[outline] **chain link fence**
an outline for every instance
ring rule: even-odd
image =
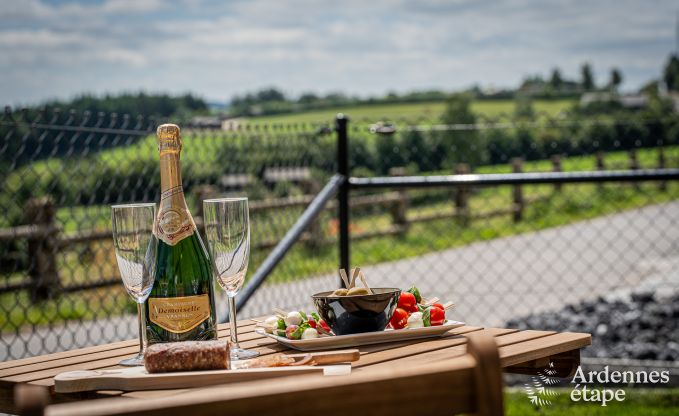
[[[135,307],[121,284],[111,242],[110,205],[129,202],[151,202],[159,200],[159,165],[155,134],[156,120],[115,115],[49,111],[40,112],[16,111],[7,108],[0,120],[0,171],[2,178],[0,233],[0,332],[0,356],[4,360],[136,337]],[[251,270],[255,268],[294,222],[334,170],[334,137],[324,125],[300,124],[257,126],[226,123],[223,130],[182,129],[185,143],[182,159],[184,187],[188,203],[197,223],[201,223],[202,199],[228,195],[247,195],[251,200],[253,254]],[[324,238],[324,223],[305,233],[299,250],[308,250]],[[291,268],[278,270],[272,281],[284,281],[292,276],[310,272],[302,259]],[[220,303],[222,317],[226,312],[226,303],[224,297]]]
[[[449,317],[478,325],[503,325],[507,320],[546,311],[657,281],[662,287],[677,287],[669,273],[678,256],[679,185],[676,181],[591,184],[534,185],[351,191],[351,264],[362,266],[371,285],[405,287],[416,283],[424,292],[458,304]],[[0,354],[4,360],[136,337],[135,307],[120,283],[110,239],[110,204],[159,199],[158,159],[153,130],[158,121],[104,114],[44,113],[15,112],[8,108],[0,120],[0,169],[3,180],[0,208],[6,213],[0,224],[0,312]],[[455,123],[431,115],[409,120],[351,120],[349,134],[352,175],[360,177],[446,174],[670,168],[679,166],[676,121],[641,118],[566,119],[538,113],[527,120],[505,115]],[[337,168],[336,139],[332,120],[317,124],[258,125],[241,121],[225,122],[221,130],[183,129],[185,143],[182,159],[184,186],[190,208],[200,225],[202,199],[224,195],[247,195],[250,199],[253,239],[250,272],[255,270]],[[239,313],[239,317],[267,314],[274,308],[310,308],[310,294],[338,286],[338,233],[337,204],[332,201]],[[224,313],[225,300],[218,301]]]

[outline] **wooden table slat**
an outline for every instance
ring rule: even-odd
[[[464,327],[466,330],[458,332],[452,336],[446,336],[441,338],[433,339],[420,343],[402,346],[395,348],[386,348],[380,351],[366,355],[362,355],[359,361],[352,363],[352,368],[358,368],[376,365],[374,364],[390,361],[424,353],[430,351],[441,349],[451,345],[456,345],[460,343],[466,343],[466,338],[462,335],[474,332],[483,331],[487,331],[480,327]]]
[[[239,337],[241,347],[256,350],[262,355],[267,355],[275,353],[296,353],[297,351],[290,349],[270,338],[253,332],[245,337]],[[393,343],[375,344],[358,347],[362,355],[362,361],[365,355],[401,347],[411,346],[415,343],[424,343],[431,342],[431,339],[424,339],[405,341],[401,341]],[[49,387],[54,386],[53,377],[60,372],[73,370],[64,370],[60,369],[56,374],[48,373],[49,375],[22,382],[28,382],[35,385]],[[97,368],[81,368],[79,369],[104,370],[123,368],[117,364],[121,357],[117,357],[118,359],[113,362],[106,361],[107,365],[101,366],[97,366]],[[463,326],[450,331],[451,336],[481,329],[477,327]],[[517,330],[507,330],[511,332]]]
[[[556,333],[550,336],[507,346],[500,349],[500,359],[503,367],[505,367],[528,361],[561,353],[572,350],[578,350],[591,344],[591,335],[584,333]]]
[[[5,371],[14,371],[16,374],[8,375],[4,375],[0,380],[3,383],[9,382],[13,383],[26,382],[52,377],[62,372],[80,370],[94,370],[117,365],[120,360],[135,353],[136,349],[131,353],[120,349],[112,351],[108,351],[105,357],[98,359],[72,360],[66,359],[49,361],[44,364],[31,364],[30,367],[35,369],[29,372],[25,372],[22,367],[10,369]],[[239,337],[245,340],[262,338],[261,336],[252,331],[241,334],[239,328]],[[220,330],[219,333],[220,339],[229,336],[228,331]],[[243,331],[247,331],[250,327],[245,326]],[[254,325],[250,326],[254,329]]]
[[[264,337],[256,333],[252,333],[252,337],[257,337],[251,340],[241,341],[239,336],[240,345],[244,348],[257,350],[262,356],[280,352],[287,353],[298,353],[299,351],[292,350],[278,343],[274,340],[270,338]],[[50,387],[54,385],[53,378],[55,376],[47,376],[49,377],[32,380],[28,383],[41,386]],[[99,370],[109,370],[122,368],[124,367],[117,365],[119,360],[114,363],[109,365],[97,368]],[[2,383],[2,379],[0,379],[0,383]],[[224,338],[221,335],[220,338]]]
[[[418,365],[444,361],[466,354],[466,338],[460,342],[444,348],[405,358],[399,360],[399,364],[411,364]],[[555,333],[551,331],[526,331],[502,332],[502,329],[496,328],[491,328],[484,331],[494,336],[498,349],[508,345],[512,345],[553,335]]]
[[[117,342],[89,347],[82,348],[43,355],[14,360],[4,362],[0,363],[0,371],[15,367],[42,363],[75,357],[82,357],[86,360],[88,354],[93,354],[108,351],[114,351],[118,349],[133,347],[138,347],[139,343],[138,339]],[[238,321],[239,327],[239,335],[242,331],[254,331],[255,323],[249,319]],[[230,332],[228,323],[218,325],[219,337],[228,335]]]
[[[500,353],[502,367],[533,362],[566,352],[579,354],[579,349],[591,344],[590,334],[570,333],[555,333],[551,331],[521,331],[513,329],[464,326],[453,330],[441,337],[362,346],[357,348],[361,351],[361,359],[352,365],[357,374],[376,374],[394,367],[405,368],[461,360],[465,353],[467,340],[465,334],[482,331],[494,336]],[[118,362],[124,357],[133,355],[137,350],[137,340],[130,340],[116,343],[0,363],[0,411],[12,411],[11,391],[16,384],[25,383],[49,387],[54,385],[53,377],[60,372],[87,369],[108,369],[119,368]],[[296,352],[270,338],[254,332],[256,324],[251,320],[239,321],[239,339],[242,347],[256,350],[265,355],[281,352]],[[132,400],[171,397],[186,394],[194,394],[201,389],[179,389],[173,390],[134,392],[107,391],[84,393],[77,395],[56,395],[55,400],[66,401],[77,399],[121,396],[126,400]],[[229,337],[228,324],[220,324],[219,329],[220,338]]]

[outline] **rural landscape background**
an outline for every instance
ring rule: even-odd
[[[92,2],[31,1],[5,4],[0,19],[8,23],[0,48],[11,58],[9,75],[0,82],[6,107],[0,119],[0,298],[0,355],[6,360],[136,337],[135,306],[121,286],[110,238],[110,204],[158,200],[160,187],[155,128],[161,122],[179,123],[183,133],[182,174],[189,207],[200,225],[203,198],[241,194],[250,198],[253,244],[248,279],[338,168],[336,116],[347,116],[352,177],[540,172],[616,171],[679,168],[679,26],[675,26],[673,5],[663,4],[647,10],[635,1],[602,9],[631,29],[622,33],[605,19],[601,7],[489,4],[485,10],[464,2],[427,2],[421,6],[351,5],[331,10],[297,2],[284,8],[270,3],[217,5],[200,2]],[[457,303],[451,318],[481,325],[592,332],[595,344],[582,352],[593,365],[623,360],[675,366],[679,358],[679,291],[679,184],[675,181],[615,181],[602,184],[579,183],[443,188],[351,192],[351,262],[363,267],[372,286],[417,286],[426,292]],[[272,308],[310,308],[310,294],[337,286],[338,248],[337,204],[332,202],[243,308],[238,317],[268,314]],[[639,392],[630,405],[665,413],[678,404],[676,389],[650,394]],[[509,397],[510,412],[525,413],[522,394]],[[113,19],[125,19],[129,34],[109,28]],[[172,22],[186,34],[170,33],[163,22]],[[573,403],[560,403],[554,412],[571,410]],[[502,11],[512,18],[498,29]],[[95,46],[85,39],[89,33],[101,42]],[[477,34],[464,20],[477,21]],[[350,33],[352,17],[359,36]],[[307,6],[308,16],[293,12]],[[577,31],[569,41],[560,35]]]

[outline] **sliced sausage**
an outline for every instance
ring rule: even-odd
[[[228,341],[212,340],[210,341],[191,341],[167,343],[159,343],[151,345],[146,349],[144,357],[145,365],[146,370],[150,373],[205,370],[220,369],[228,369],[230,364],[230,355],[229,346]]]

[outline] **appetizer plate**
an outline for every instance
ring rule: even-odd
[[[351,347],[365,345],[391,342],[441,336],[451,330],[465,325],[465,323],[451,320],[447,320],[443,325],[419,328],[403,329],[398,330],[388,329],[381,331],[335,336],[324,336],[312,339],[294,340],[267,333],[262,329],[256,329],[257,333],[274,339],[280,343],[297,350],[304,351],[313,351],[330,349]]]

